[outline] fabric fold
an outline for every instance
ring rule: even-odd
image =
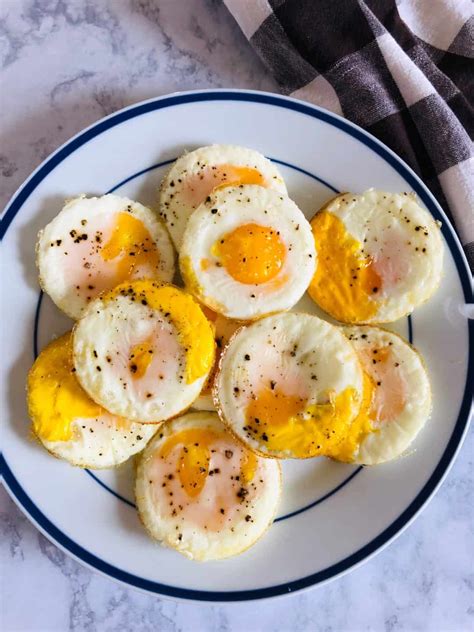
[[[454,224],[471,266],[474,271],[474,158],[472,142],[474,115],[472,99],[474,92],[474,20],[470,0],[387,0],[382,3],[376,0],[269,0],[223,0],[249,41],[280,85],[281,92],[326,108],[351,120],[374,135],[400,155],[426,183]]]

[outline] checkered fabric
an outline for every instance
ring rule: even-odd
[[[389,146],[411,166],[425,182],[455,224],[472,269],[474,265],[474,161],[472,147],[474,124],[473,98],[474,94],[474,21],[472,0],[324,0],[224,0],[248,39],[278,82],[283,93],[308,101],[342,115],[364,128]]]

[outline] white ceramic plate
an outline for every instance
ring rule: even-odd
[[[474,381],[468,323],[459,308],[470,299],[470,277],[461,247],[443,212],[423,184],[403,162],[377,140],[341,118],[301,102],[265,93],[236,91],[204,91],[170,96],[135,105],[108,117],[79,134],[45,161],[14,196],[5,214],[1,228],[3,239],[2,289],[4,310],[1,343],[3,369],[3,455],[1,463],[5,484],[19,506],[47,537],[82,562],[120,581],[158,594],[212,601],[256,599],[287,593],[329,580],[362,562],[401,532],[433,494],[452,463],[467,427],[470,402],[468,385]],[[442,220],[446,244],[445,277],[433,300],[393,327],[412,340],[426,358],[434,393],[434,414],[408,456],[383,466],[361,468],[320,459],[284,463],[284,494],[277,522],[256,546],[237,558],[201,565],[157,545],[144,533],[133,506],[132,464],[107,472],[82,471],[52,458],[30,439],[25,400],[25,377],[36,353],[53,337],[71,328],[71,323],[39,291],[34,260],[35,235],[60,209],[64,199],[82,193],[99,195],[111,190],[154,206],[157,188],[168,164],[184,150],[212,143],[234,143],[258,149],[279,164],[293,199],[309,217],[337,191],[362,191],[371,186],[391,191],[414,190],[435,218]],[[304,298],[302,308],[317,312],[310,299]]]

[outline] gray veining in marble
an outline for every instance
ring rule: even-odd
[[[326,586],[281,599],[266,602],[216,606],[173,602],[123,587],[81,566],[52,545],[30,523],[0,489],[0,527],[1,577],[0,630],[48,631],[210,631],[340,632],[417,630],[462,632],[474,629],[473,501],[472,468],[473,441],[471,435],[443,486],[426,511],[390,547],[353,573]],[[235,87],[274,90],[278,89],[219,0],[0,0],[0,46],[1,80],[0,207],[4,206],[17,187],[50,152],[87,125],[127,104],[168,92],[205,87]]]

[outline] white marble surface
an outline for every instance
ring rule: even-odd
[[[4,490],[0,490],[1,564],[2,593],[0,626],[1,630],[149,631],[290,631],[325,630],[330,631],[393,630],[465,631],[474,628],[472,433],[441,490],[420,518],[388,549],[351,574],[322,588],[268,602],[213,606],[167,601],[122,587],[74,562],[41,536],[8,498]],[[31,170],[56,147],[85,126],[128,103],[173,91],[205,87],[239,87],[276,90],[276,86],[219,0],[1,0],[0,5],[0,32],[1,82],[0,203],[2,207]]]

